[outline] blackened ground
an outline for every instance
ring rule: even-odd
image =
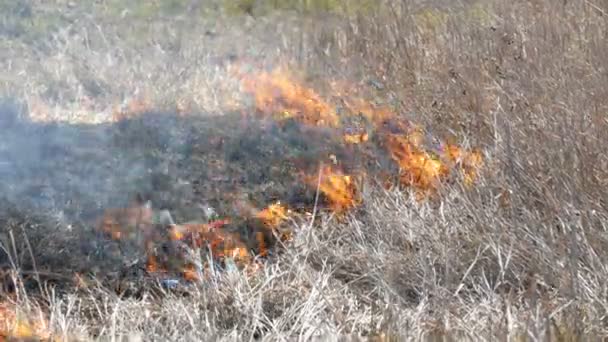
[[[214,116],[198,114],[184,115],[151,112],[115,123],[92,125],[76,125],[56,123],[36,123],[21,119],[17,106],[3,105],[0,122],[0,191],[2,200],[0,232],[3,245],[10,246],[16,238],[16,251],[5,253],[0,262],[6,266],[15,258],[23,271],[37,269],[62,274],[93,271],[100,274],[118,273],[131,263],[143,260],[141,253],[127,242],[114,243],[95,230],[94,223],[106,208],[125,207],[137,195],[150,199],[156,209],[169,209],[177,223],[205,218],[205,208],[212,207],[220,217],[237,218],[231,228],[243,234],[243,239],[248,242],[256,223],[246,219],[253,211],[262,209],[278,200],[296,210],[313,207],[316,189],[302,180],[304,175],[316,176],[321,162],[331,163],[331,154],[335,155],[347,172],[354,172],[363,164],[357,147],[343,145],[339,132],[318,128],[305,127],[293,122],[282,123],[251,117],[245,118],[240,114]]]

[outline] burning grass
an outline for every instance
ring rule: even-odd
[[[365,182],[365,176],[374,170],[361,169],[361,165],[351,165],[350,171],[344,171],[343,160],[338,160],[335,153],[361,159],[379,157],[362,154],[361,149],[368,145],[377,145],[373,151],[390,153],[399,170],[399,185],[412,188],[422,194],[436,190],[445,179],[457,169],[462,169],[466,184],[471,184],[481,164],[481,157],[454,145],[445,145],[443,156],[429,149],[420,130],[409,130],[411,124],[401,119],[397,113],[381,109],[377,110],[360,99],[356,101],[366,113],[348,112],[339,117],[336,109],[311,89],[290,79],[281,68],[270,72],[257,72],[240,76],[245,91],[254,96],[256,110],[283,125],[286,118],[283,114],[287,113],[298,131],[304,132],[308,129],[329,129],[330,136],[337,137],[339,151],[330,151],[330,164],[323,165],[325,157],[321,154],[311,156],[311,161],[321,166],[317,174],[299,169],[300,178],[293,180],[301,182],[310,189],[316,191],[322,198],[322,202],[315,201],[291,214],[301,215],[316,209],[311,205],[324,207],[341,217],[361,204],[360,185]],[[211,256],[210,260],[219,261],[222,265],[233,261],[242,268],[252,262],[255,257],[267,257],[272,253],[271,246],[279,233],[283,242],[289,240],[290,233],[280,233],[276,230],[288,217],[288,207],[294,203],[287,202],[285,206],[277,202],[258,212],[241,208],[241,213],[251,217],[233,217],[225,221],[214,221],[207,223],[174,224],[171,219],[167,222],[152,222],[154,214],[150,208],[141,204],[132,208],[107,211],[99,229],[117,240],[135,234],[139,245],[144,246],[148,259],[146,268],[150,274],[169,270],[171,261],[180,260],[177,270],[187,280],[196,279],[194,270],[196,266],[191,262],[185,262],[186,257],[183,250],[207,250]],[[343,121],[360,113],[371,123],[375,141],[369,141],[366,133],[360,134],[358,140],[351,134],[345,134]],[[239,223],[243,220],[257,219],[263,228],[247,237],[228,231],[228,224],[232,219]],[[159,256],[157,245],[170,245],[168,255]],[[289,162],[289,158],[278,155],[278,162]],[[249,248],[252,243],[257,255],[252,255]],[[205,261],[201,270],[211,266]]]
[[[59,341],[59,339],[54,339],[50,330],[48,320],[43,317],[35,317],[27,315],[13,303],[5,302],[0,303],[0,338],[4,339],[19,340],[34,340]]]
[[[330,104],[323,100],[321,96],[312,89],[301,85],[292,80],[289,73],[282,68],[277,68],[269,72],[254,72],[253,75],[247,75],[242,76],[242,82],[244,90],[254,95],[255,107],[260,113],[276,118],[274,119],[283,120],[292,118],[299,122],[309,125],[324,126],[335,127],[339,125],[339,117],[335,112],[335,108]]]

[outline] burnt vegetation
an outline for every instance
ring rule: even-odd
[[[444,338],[471,340],[602,340],[608,336],[608,234],[608,122],[607,5],[605,1],[334,1],[284,1],[24,2],[0,1],[0,67],[6,71],[0,82],[0,215],[0,337],[57,340],[128,340],[369,339],[377,341]],[[134,231],[124,223],[136,215]],[[126,219],[111,216],[125,211]]]

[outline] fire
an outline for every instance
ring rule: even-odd
[[[388,107],[384,106],[376,106],[369,102],[361,98],[349,98],[344,101],[345,106],[351,113],[356,114],[361,114],[378,128],[385,122],[395,117],[396,113]]]
[[[140,201],[134,201],[126,208],[114,208],[106,209],[102,217],[98,223],[98,229],[102,232],[108,234],[112,239],[117,240],[126,238],[146,235],[151,231],[153,212],[148,204],[144,204]]]
[[[135,97],[126,101],[121,105],[115,106],[112,112],[111,121],[116,122],[126,119],[134,118],[144,113],[152,108],[152,103],[147,96],[138,96],[140,97]]]
[[[354,134],[346,134],[343,136],[345,143],[350,144],[360,144],[368,141],[369,137],[370,136],[366,133],[358,133]]]
[[[155,255],[151,254],[148,254],[146,268],[147,272],[151,273],[155,273],[159,272],[160,268],[159,268],[157,260]]]
[[[287,208],[279,202],[272,204],[266,208],[256,214],[256,217],[262,221],[268,227],[276,227],[280,225],[284,221],[288,218],[287,214],[288,212]]]
[[[481,153],[478,151],[464,151],[459,147],[453,144],[445,143],[445,154],[450,162],[457,165],[459,164],[463,175],[463,181],[466,186],[471,186],[478,176],[478,170],[483,166],[483,159]]]
[[[51,340],[51,334],[48,322],[42,316],[35,319],[31,317],[30,318],[20,317],[17,311],[17,307],[13,304],[4,302],[0,304],[0,339],[3,340],[7,338],[12,339],[16,339]]]
[[[393,159],[398,165],[400,169],[400,181],[403,186],[411,186],[423,191],[434,190],[442,180],[457,171],[462,172],[464,184],[468,186],[472,185],[477,176],[477,172],[482,165],[482,157],[480,152],[476,151],[465,151],[461,148],[453,144],[444,143],[443,148],[436,152],[430,152],[425,150],[422,143],[422,135],[418,132],[414,132],[409,135],[400,134],[402,135],[394,134],[388,136],[387,145]]]
[[[400,117],[394,109],[373,104],[360,97],[351,96],[347,85],[338,95],[345,110],[340,112],[314,90],[298,83],[282,67],[269,72],[237,73],[241,80],[244,91],[252,95],[255,107],[259,113],[278,121],[291,119],[304,125],[324,128],[324,132],[335,133],[344,145],[367,144],[359,147],[351,146],[340,152],[362,154],[349,159],[352,155],[345,156],[348,161],[362,159],[363,169],[357,169],[356,173],[346,173],[337,160],[335,151],[328,151],[333,158],[333,164],[322,168],[319,174],[303,176],[303,181],[309,186],[318,189],[329,209],[340,215],[361,204],[360,193],[354,178],[367,174],[365,166],[375,162],[372,154],[376,147],[384,149],[399,169],[399,184],[413,188],[423,197],[437,189],[440,183],[459,170],[466,185],[472,185],[483,162],[481,153],[468,151],[455,144],[441,143],[426,144],[426,136],[421,129]],[[152,221],[152,210],[139,202],[125,209],[109,209],[100,222],[100,229],[114,239],[125,239],[134,235],[144,237],[146,250],[148,254],[147,268],[150,273],[165,271],[170,268],[162,257],[156,254],[154,246],[159,243],[175,243],[174,246],[188,246],[189,250],[208,249],[217,261],[226,261],[229,257],[244,268],[252,267],[254,259],[247,245],[239,235],[229,232],[226,226],[231,222],[226,219],[205,223],[168,224],[160,235]],[[279,232],[280,227],[292,214],[286,205],[276,202],[259,211],[247,201],[234,199],[237,221],[242,218],[257,220],[251,238],[256,243],[260,256],[267,256],[274,240],[269,234],[279,235],[281,241],[289,241],[291,232]],[[199,269],[184,254],[175,256],[180,260],[180,271],[184,279],[193,280],[199,279]],[[132,102],[127,111],[135,113],[145,110],[148,103],[144,102]],[[382,180],[393,178],[383,170],[374,174]],[[335,91],[331,99],[336,102]]]
[[[319,176],[307,176],[306,179],[307,183],[312,186],[318,187],[319,191],[324,195],[329,203],[330,208],[336,213],[341,214],[358,205],[360,201],[358,197],[357,189],[353,181],[352,176],[344,174],[340,170],[334,169],[330,166],[326,166],[321,169],[319,181]]]
[[[231,258],[238,264],[243,265],[249,263],[251,257],[247,247],[236,234],[225,231],[222,227],[231,222],[227,220],[219,220],[207,224],[199,223],[176,224],[171,226],[169,232],[169,238],[173,241],[179,241],[184,243],[191,248],[208,248],[215,260],[222,260],[226,258]],[[195,267],[190,263],[184,263],[182,271],[182,275],[185,279],[190,280],[199,279]],[[157,269],[156,260],[153,254],[148,257],[148,269]],[[176,256],[182,260],[186,259],[184,255]]]
[[[403,186],[411,186],[423,190],[428,190],[434,188],[441,177],[447,175],[447,170],[444,164],[437,158],[417,147],[417,141],[410,139],[406,136],[400,135],[391,135],[387,142],[388,148],[394,161],[398,164],[400,171],[400,181]]]
[[[289,218],[290,212],[287,207],[278,202],[277,202],[270,205],[266,208],[258,212],[255,217],[260,220],[268,231],[273,234],[278,233],[280,240],[284,242],[290,240],[291,237],[288,231],[279,231],[279,226]],[[259,251],[259,255],[263,257],[269,255],[268,244],[264,232],[258,231],[254,233]]]
[[[264,257],[268,255],[269,253],[266,241],[263,233],[261,232],[256,232],[255,235],[256,240],[258,244],[259,252],[260,250],[259,255]]]
[[[200,280],[199,277],[198,273],[194,265],[190,264],[189,264],[184,267],[182,275],[185,280],[190,281],[195,281]]]
[[[243,80],[243,86],[245,91],[254,95],[257,110],[267,115],[272,116],[281,120],[292,118],[302,123],[315,126],[324,126],[335,127],[339,126],[339,119],[332,105],[324,101],[313,89],[307,88],[296,83],[289,77],[287,73],[279,68],[269,72],[261,72],[251,76],[245,76]]]

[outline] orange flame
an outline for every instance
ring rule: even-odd
[[[188,281],[195,281],[199,280],[199,276],[194,265],[190,264],[187,264],[184,268],[182,274],[183,278]]]
[[[98,229],[102,232],[109,235],[112,239],[117,240],[138,234],[142,234],[145,235],[149,233],[152,227],[153,212],[151,208],[133,202],[128,208],[114,208],[106,209],[102,217],[98,223]]]
[[[357,189],[351,176],[343,174],[340,170],[335,170],[330,166],[326,166],[321,169],[319,182],[319,176],[309,176],[305,177],[308,184],[312,186],[318,186],[319,190],[328,200],[330,208],[336,213],[341,214],[358,205],[360,201],[358,197]]]
[[[264,114],[274,116],[281,120],[293,118],[302,123],[310,125],[336,127],[339,125],[339,118],[335,112],[333,106],[323,100],[314,90],[302,86],[296,83],[282,69],[278,68],[270,72],[261,72],[251,76],[245,76],[243,79],[243,84],[245,91],[254,95],[256,108]]]
[[[370,136],[366,133],[359,133],[355,134],[346,134],[343,136],[345,143],[350,144],[360,144],[368,141],[369,137]]]
[[[159,268],[157,260],[155,255],[153,254],[148,254],[147,262],[146,267],[146,271],[150,273],[154,273],[159,272],[160,268]]]
[[[36,319],[29,318],[27,319],[20,317],[17,312],[17,308],[14,304],[5,303],[0,303],[0,340],[4,340],[5,338],[16,339],[51,340],[51,334],[48,322],[44,318],[40,317]]]
[[[337,94],[345,105],[347,119],[353,123],[346,134],[339,116],[333,106],[312,89],[297,83],[284,69],[278,68],[270,72],[263,71],[250,74],[237,73],[241,79],[244,90],[253,96],[257,112],[279,121],[292,119],[301,124],[313,126],[323,126],[334,130],[344,144],[364,144],[373,135],[372,142],[385,141],[385,148],[399,168],[399,181],[401,185],[413,187],[423,195],[437,188],[443,180],[455,170],[461,170],[465,185],[472,185],[483,162],[481,153],[466,151],[457,145],[444,143],[443,150],[431,151],[424,144],[424,136],[420,130],[414,130],[409,122],[399,117],[397,112],[386,106],[378,106],[359,97],[351,96],[347,85]],[[228,221],[218,221],[207,224],[192,223],[171,225],[168,231],[168,240],[180,241],[194,247],[208,247],[216,259],[231,257],[245,266],[251,266],[252,259],[249,250],[240,238],[224,229]],[[318,175],[304,175],[304,182],[318,189],[333,212],[341,214],[359,205],[362,200],[352,175],[346,174],[336,166],[324,166]],[[109,210],[101,221],[101,229],[115,239],[121,239],[141,230],[149,241],[159,237],[146,232],[151,224],[151,213],[136,206],[131,208]],[[240,208],[239,216],[259,218],[265,228],[275,233],[277,229],[290,215],[287,207],[278,202],[258,211],[246,201],[235,201],[235,207]],[[261,255],[268,255],[269,242],[265,240],[266,230],[254,234]],[[198,279],[198,274],[194,266],[188,263],[181,270],[185,279]],[[165,269],[151,252],[147,267],[150,272]],[[128,112],[137,113],[146,109],[148,103],[141,101],[129,104]],[[368,153],[368,149],[351,148],[348,153]],[[379,176],[387,179],[391,176],[380,172]],[[146,243],[147,251],[152,252],[151,244]],[[287,234],[280,238],[290,239]]]
[[[395,117],[396,117],[396,113],[391,109],[385,106],[376,106],[369,102],[361,98],[351,98],[346,100],[345,98],[344,103],[346,107],[351,113],[356,115],[361,114],[371,122],[377,127],[381,127],[381,124]]]
[[[256,217],[261,220],[268,227],[276,227],[280,225],[284,221],[288,218],[288,209],[279,202],[272,204],[266,208],[256,214]]]
[[[466,186],[471,186],[477,178],[479,169],[483,166],[483,159],[480,151],[464,151],[459,147],[453,144],[445,143],[445,154],[448,160],[453,163],[459,165],[463,174],[463,181]]]
[[[200,248],[208,245],[214,257],[219,258],[231,257],[238,262],[246,262],[251,258],[247,248],[237,235],[226,231],[222,229],[224,225],[228,224],[229,220],[220,220],[205,224],[193,223],[189,224],[173,225],[170,231],[170,238],[174,240],[185,241],[188,245]]]
[[[445,165],[439,160],[433,157],[428,153],[418,148],[418,142],[402,135],[390,135],[388,141],[388,148],[392,157],[398,165],[400,169],[400,181],[402,185],[415,187],[422,190],[429,190],[435,187],[437,183],[447,172]]]
[[[281,232],[278,231],[279,226],[286,220],[289,218],[290,213],[286,206],[282,205],[279,201],[270,205],[266,208],[258,212],[255,216],[258,219],[263,223],[264,227],[273,233],[278,232],[280,237],[280,240],[284,242],[290,239],[291,237],[287,231]],[[259,255],[263,257],[269,255],[268,245],[264,233],[260,231],[254,233],[259,252]]]
[[[231,233],[223,230],[222,227],[230,222],[227,220],[219,220],[207,224],[197,223],[176,224],[171,226],[169,230],[169,239],[173,241],[181,241],[190,247],[199,248],[209,248],[215,260],[220,260],[229,257],[234,259],[237,264],[246,265],[250,260],[250,255],[246,246],[237,235]],[[182,261],[181,271],[183,279],[192,281],[199,280],[199,276],[195,266],[190,262],[186,262],[185,254],[176,256]],[[155,255],[150,252],[147,262],[147,270],[151,273],[165,271],[165,267],[160,266]]]

